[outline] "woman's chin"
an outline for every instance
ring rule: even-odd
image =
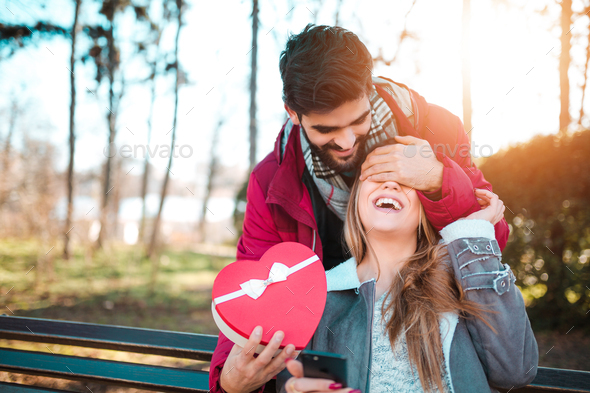
[[[401,225],[397,222],[393,223],[391,221],[385,222],[376,221],[371,224],[364,227],[373,229],[367,231],[367,234],[373,233],[373,232],[385,235],[402,235],[408,232],[408,229]]]

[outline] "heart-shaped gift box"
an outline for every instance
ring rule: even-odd
[[[255,352],[260,354],[277,330],[282,330],[285,335],[277,354],[288,344],[294,344],[296,351],[304,349],[316,330],[324,310],[327,293],[327,287],[325,271],[322,263],[314,252],[304,245],[293,242],[284,242],[276,245],[267,250],[259,261],[240,260],[230,264],[221,270],[214,281],[212,296],[212,311],[215,322],[222,333],[233,342],[244,347],[254,328],[260,324],[263,328],[263,336]]]

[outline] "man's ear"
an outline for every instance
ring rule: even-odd
[[[288,114],[291,120],[294,125],[299,125],[300,123],[297,115],[295,111],[294,111],[285,104],[284,103],[284,107]]]

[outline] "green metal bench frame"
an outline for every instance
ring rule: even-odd
[[[167,356],[205,361],[210,361],[217,342],[218,336],[94,324],[9,316],[0,316],[0,339],[4,339],[78,346]],[[172,392],[209,392],[208,372],[203,371],[123,362],[55,354],[51,353],[0,348],[0,371],[28,374],[145,389]],[[540,367],[534,381],[525,388],[508,390],[512,392],[538,393],[543,392],[590,392],[590,372],[547,368]],[[9,383],[0,383],[0,391],[12,393],[40,393],[54,390]],[[275,380],[266,383],[265,392],[275,392]]]

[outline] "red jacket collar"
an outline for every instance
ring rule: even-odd
[[[313,209],[309,195],[305,193],[302,178],[305,165],[300,142],[300,127],[297,125],[293,125],[290,131],[284,153],[281,156],[281,143],[288,120],[287,120],[277,138],[274,153],[279,167],[274,176],[269,186],[266,202],[278,204],[282,206],[288,214],[296,220],[312,228],[317,230],[317,225],[313,213]]]

